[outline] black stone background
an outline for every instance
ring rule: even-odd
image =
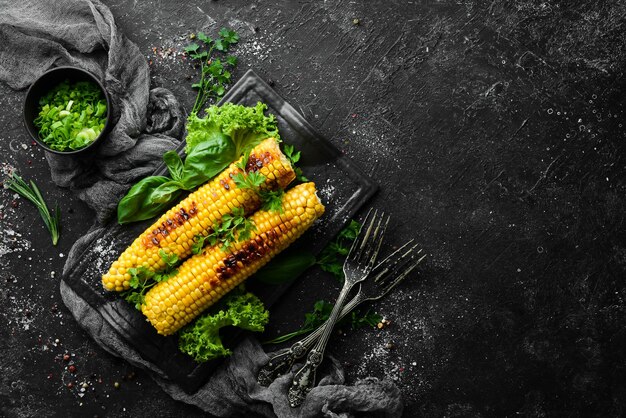
[[[195,96],[189,85],[198,72],[178,56],[190,33],[202,30],[213,34],[222,26],[233,27],[242,35],[236,79],[250,67],[267,80],[323,134],[379,181],[382,188],[372,203],[393,216],[388,243],[395,245],[417,236],[430,256],[418,274],[374,308],[393,322],[387,329],[349,331],[333,339],[329,350],[345,365],[349,382],[369,375],[394,379],[404,393],[407,417],[595,416],[616,417],[626,414],[625,241],[624,74],[626,55],[626,4],[618,0],[482,2],[469,1],[132,1],[108,1],[120,28],[136,43],[151,63],[153,85],[171,89],[189,110]],[[1,161],[3,172],[12,166],[37,182],[50,201],[59,201],[63,216],[63,234],[58,248],[53,247],[33,208],[2,189],[0,260],[0,415],[13,417],[80,416],[202,416],[201,411],[168,398],[145,374],[101,350],[76,324],[59,299],[58,279],[69,248],[91,225],[94,215],[69,192],[52,185],[43,153],[32,145],[21,122],[22,93],[1,85],[0,90]],[[331,277],[314,274],[299,282],[275,309],[270,334],[294,329],[317,298],[334,298],[339,288]],[[62,357],[69,352],[77,372],[70,373]]]

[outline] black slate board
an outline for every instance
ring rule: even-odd
[[[304,248],[316,254],[331,240],[355,213],[376,191],[376,184],[331,144],[319,135],[307,121],[256,74],[250,69],[232,88],[220,103],[229,102],[247,105],[253,105],[260,101],[268,104],[268,111],[276,115],[283,142],[293,144],[303,154],[299,164],[308,178],[316,183],[321,198],[326,207],[326,213],[309,231],[294,244],[295,249]],[[164,337],[157,334],[141,313],[114,293],[104,292],[101,283],[101,276],[125,248],[153,222],[151,220],[122,227],[113,221],[96,240],[94,245],[81,256],[81,260],[74,269],[66,273],[63,279],[75,292],[101,314],[118,332],[121,338],[139,352],[144,359],[153,363],[187,392],[194,392],[206,381],[220,360],[199,364],[177,350],[177,336]],[[247,288],[259,296],[269,308],[284,292],[289,286],[262,286],[251,278],[246,283]],[[241,333],[233,333],[225,340],[230,346],[234,345]],[[164,165],[155,171],[156,175],[167,173]],[[184,143],[177,150],[183,154]]]

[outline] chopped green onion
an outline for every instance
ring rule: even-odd
[[[81,81],[71,84],[66,80],[55,87],[41,98],[39,102],[39,115],[33,122],[39,129],[39,138],[50,148],[57,151],[76,150],[86,147],[98,137],[104,128],[106,122],[107,110],[106,100],[101,90],[95,83],[88,81]]]

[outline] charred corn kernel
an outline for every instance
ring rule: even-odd
[[[182,260],[191,254],[192,243],[197,235],[207,235],[214,224],[218,224],[223,216],[230,213],[236,208],[243,208],[247,214],[255,211],[261,204],[261,199],[255,190],[247,188],[238,188],[231,177],[241,171],[235,162],[214,179],[202,186],[162,216],[133,242],[112,265],[109,270],[102,278],[103,287],[108,290],[122,291],[128,289],[130,280],[129,268],[145,267],[153,271],[162,270],[166,265],[159,253],[161,249],[169,254],[175,254]],[[269,138],[252,149],[246,167],[246,172],[257,171],[266,177],[265,183],[262,187],[266,189],[285,188],[296,176],[288,159],[282,154],[275,139]],[[276,177],[271,180],[269,173]]]
[[[317,196],[314,183],[305,183],[297,186],[286,192],[283,198],[283,213],[278,212],[259,210],[250,217],[256,228],[249,240],[234,243],[226,250],[219,245],[206,247],[203,252],[188,259],[180,266],[177,275],[155,285],[146,295],[142,311],[160,335],[172,334],[191,321],[225,294],[254,273],[274,256],[296,240],[324,211],[324,207]],[[168,314],[170,308],[179,315]],[[304,206],[314,210],[301,211]]]

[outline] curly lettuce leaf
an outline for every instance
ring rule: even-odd
[[[203,362],[232,354],[230,350],[223,345],[220,334],[221,329],[228,326],[233,326],[256,332],[262,332],[269,319],[269,313],[261,301],[253,293],[232,294],[225,297],[221,304],[221,309],[215,312],[204,315],[179,332],[179,349],[193,358],[198,362]]]
[[[206,117],[200,118],[195,114],[191,114],[188,119],[187,129],[188,133],[186,139],[187,145],[186,152],[188,153],[199,144],[210,139],[219,134],[223,134],[229,137],[235,146],[235,154],[237,158],[267,138],[273,137],[280,141],[276,119],[274,115],[265,116],[266,105],[259,102],[253,107],[238,105],[231,103],[225,103],[220,106],[211,106],[206,109]]]

